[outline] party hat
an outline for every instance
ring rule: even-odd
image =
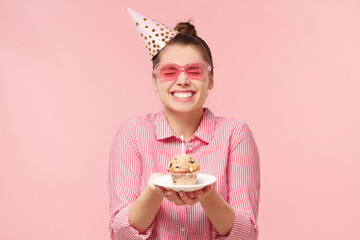
[[[136,28],[151,59],[175,36],[179,32],[160,23],[130,8],[126,8]]]

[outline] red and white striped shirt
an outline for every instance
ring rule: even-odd
[[[235,221],[229,235],[225,237],[218,234],[199,203],[193,205],[177,206],[164,198],[153,222],[145,232],[141,234],[129,224],[129,207],[139,196],[146,187],[150,175],[155,172],[166,173],[166,167],[173,156],[181,152],[181,139],[173,133],[163,111],[153,114],[149,114],[129,118],[122,123],[118,129],[110,151],[109,176],[110,218],[109,230],[112,240],[129,239],[223,239],[250,240],[258,239],[258,231],[257,220],[259,203],[260,179],[259,153],[252,134],[247,124],[239,120],[215,116],[208,108],[204,108],[204,113],[199,127],[189,141],[185,143],[188,154],[194,157],[201,168],[200,172],[213,175],[217,178],[217,190],[233,209],[235,213]]]

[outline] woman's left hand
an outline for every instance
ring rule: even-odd
[[[157,187],[161,189],[157,189],[164,192],[167,199],[172,202],[176,205],[178,206],[185,205],[191,205],[195,204],[203,199],[215,188],[215,184],[212,185],[209,185],[201,189],[191,192],[185,192],[183,191],[177,192],[173,190],[167,190],[161,187]]]

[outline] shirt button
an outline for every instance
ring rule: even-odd
[[[187,149],[191,151],[192,149],[192,147],[187,147],[189,148]]]
[[[183,233],[185,231],[185,227],[181,227],[180,231],[181,230]]]

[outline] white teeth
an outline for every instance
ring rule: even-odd
[[[187,92],[179,93],[181,92],[176,92],[172,95],[178,98],[188,98],[193,96],[194,94],[191,92]]]

